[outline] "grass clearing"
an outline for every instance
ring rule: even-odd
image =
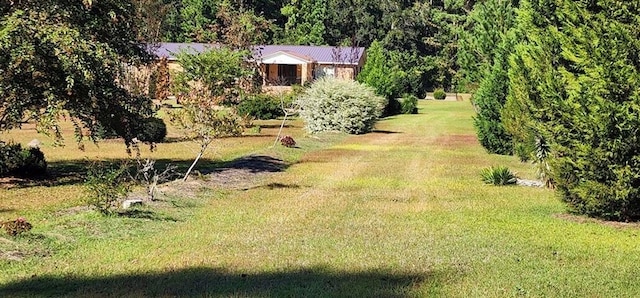
[[[346,137],[303,138],[299,126],[290,127],[300,149],[281,148],[269,152],[292,164],[283,172],[274,173],[251,182],[252,187],[207,189],[192,198],[175,193],[140,218],[99,216],[85,210],[69,211],[52,202],[43,210],[36,205],[20,208],[18,191],[28,197],[32,188],[3,190],[2,204],[15,204],[20,214],[29,213],[35,218],[33,234],[10,242],[31,251],[46,251],[14,261],[0,260],[0,296],[232,296],[236,297],[293,296],[423,297],[427,296],[470,297],[539,296],[570,297],[631,297],[640,292],[637,274],[640,264],[639,226],[635,225],[610,225],[563,215],[564,207],[550,190],[512,186],[498,187],[483,184],[479,172],[488,166],[505,165],[524,178],[534,178],[534,169],[512,157],[488,155],[476,141],[472,125],[473,110],[468,102],[420,101],[420,114],[393,117],[380,122],[372,134]],[[248,153],[259,152],[274,141],[260,143],[241,138],[235,148],[233,140],[219,147],[223,161]],[[159,148],[157,154],[170,158],[181,154]],[[49,186],[53,192],[69,193],[70,186]],[[11,246],[0,241],[0,249]],[[72,206],[74,201],[59,200]]]

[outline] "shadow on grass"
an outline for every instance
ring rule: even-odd
[[[385,130],[373,130],[370,132],[374,133],[383,134],[401,134],[402,132],[393,131]]]
[[[437,288],[441,282],[442,274],[429,273],[425,276],[413,274],[394,273],[381,271],[359,272],[335,272],[319,268],[314,268],[281,272],[249,274],[237,273],[222,269],[198,267],[167,272],[109,276],[103,277],[65,276],[37,276],[0,286],[0,296],[25,296],[50,297],[54,296],[75,297],[145,297],[149,296],[176,297],[211,296],[288,297],[408,297],[412,288],[428,283],[431,288]]]
[[[279,183],[275,182],[277,183],[271,183],[264,185],[257,186],[249,188],[241,189],[245,191],[256,189],[266,189],[270,190],[279,189],[298,189],[303,188],[299,185],[295,184],[287,184]]]
[[[231,170],[244,170],[253,173],[270,173],[281,172],[290,166],[280,159],[264,155],[250,155],[227,162],[223,163],[219,163],[217,167],[210,168],[212,170],[207,172],[200,170],[201,173],[206,174],[226,171]]]
[[[117,216],[124,217],[140,219],[145,219],[159,221],[170,221],[175,222],[179,221],[177,218],[149,210],[131,209],[117,212]]]
[[[11,184],[0,182],[0,188],[23,188],[39,186],[51,186],[74,185],[84,183],[89,168],[95,161],[80,159],[82,160],[72,160],[57,162],[50,162],[48,165],[48,175],[44,177],[11,179]],[[253,173],[278,172],[284,171],[289,165],[279,159],[268,156],[258,155],[252,155],[225,162],[219,160],[207,159],[200,159],[193,171],[203,174],[209,174],[232,170],[243,170]],[[173,179],[181,178],[181,173],[185,173],[193,161],[192,159],[182,160],[156,159],[156,168],[161,171],[170,165],[175,167],[176,176]],[[100,161],[105,165],[129,164],[131,169],[135,169],[135,159],[111,159],[104,161]]]

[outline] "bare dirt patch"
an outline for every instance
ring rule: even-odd
[[[210,188],[235,190],[240,189],[248,189],[253,187],[263,179],[275,173],[284,171],[289,165],[282,160],[274,157],[263,155],[251,155],[234,160],[219,167],[211,169],[200,170],[197,174],[191,175],[186,182],[179,180],[164,184],[159,189],[162,193],[185,196],[193,196],[204,189],[212,189]]]

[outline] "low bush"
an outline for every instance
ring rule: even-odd
[[[402,110],[402,106],[399,100],[392,98],[393,99],[388,99],[387,103],[385,106],[384,111],[382,117],[387,117],[400,114]]]
[[[20,217],[15,220],[6,221],[4,222],[0,222],[0,227],[2,227],[8,235],[15,236],[19,235],[23,233],[27,232],[32,229],[32,225],[24,218]]]
[[[268,95],[260,94],[256,94],[258,95],[253,95],[241,101],[236,107],[238,115],[242,117],[246,117],[249,116],[258,119],[265,120],[274,119],[281,116],[284,116],[281,105],[280,101]]]
[[[40,176],[46,174],[47,169],[47,165],[43,152],[38,148],[24,148],[19,144],[5,143],[0,140],[0,177],[9,176],[27,176],[25,177]]]
[[[400,100],[400,112],[403,114],[417,114],[418,112],[418,107],[417,109],[418,102],[418,98],[414,95],[409,94],[405,94]]]
[[[305,121],[307,130],[312,133],[327,131],[340,131],[351,134],[362,134],[371,131],[376,121],[380,117],[387,102],[385,98],[378,96],[372,88],[354,81],[326,77],[316,81],[296,102],[300,107],[300,116]]]
[[[131,188],[131,184],[129,180],[130,176],[126,165],[106,165],[99,163],[90,165],[85,183],[86,201],[89,206],[94,208],[104,215],[110,215],[118,206],[119,201],[127,196]]]
[[[296,142],[295,141],[292,137],[287,135],[280,138],[280,141],[283,146],[287,147],[292,148],[296,146]]]
[[[481,173],[482,181],[487,184],[498,185],[512,185],[517,183],[517,177],[515,173],[511,172],[511,170],[504,166],[500,166],[496,167],[491,167],[483,169]]]
[[[166,125],[163,120],[159,118],[152,117],[146,119],[139,124],[137,128],[136,137],[139,141],[151,143],[159,143],[165,140],[167,133],[167,129]]]
[[[444,100],[446,97],[446,92],[442,89],[436,89],[433,94],[434,99],[439,100]]]

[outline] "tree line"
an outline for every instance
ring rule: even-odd
[[[457,74],[459,67],[457,62],[458,42],[465,26],[467,17],[476,1],[472,0],[389,1],[365,0],[278,0],[262,1],[238,0],[133,0],[145,29],[142,38],[149,41],[174,42],[220,42],[238,44],[239,34],[227,35],[230,26],[237,26],[245,35],[241,38],[245,43],[268,44],[317,45],[370,47],[375,42],[384,53],[385,60],[390,60],[388,72],[392,72],[394,87],[390,95],[396,98],[407,92],[423,98],[426,92],[440,87],[450,91],[458,88],[460,78]]]

